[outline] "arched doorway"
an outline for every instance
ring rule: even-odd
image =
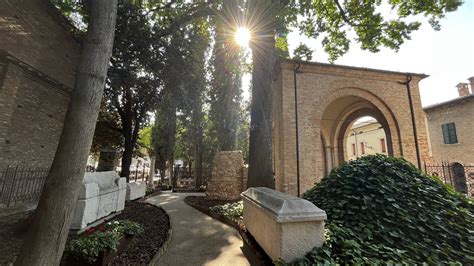
[[[328,104],[322,116],[321,123],[321,135],[324,142],[325,154],[330,160],[324,160],[324,169],[331,169],[339,165],[344,161],[349,160],[353,155],[360,156],[377,153],[374,145],[380,145],[373,143],[378,142],[382,143],[380,148],[385,154],[394,156],[394,149],[392,133],[398,130],[394,119],[386,116],[380,108],[368,100],[358,96],[351,95],[338,98]],[[361,141],[360,137],[370,137],[366,132],[379,130],[380,131],[375,140],[371,140],[370,146],[367,140]],[[362,119],[368,119],[371,118],[373,122],[366,125],[366,129],[360,129],[356,122]],[[348,139],[354,139],[353,142],[348,145]],[[349,148],[352,144],[353,150]],[[354,132],[354,128],[359,130]]]
[[[430,156],[424,116],[418,91],[418,82],[427,76],[419,74],[411,74],[371,69],[315,63],[307,63],[289,60],[280,62],[276,69],[272,101],[273,137],[273,155],[276,189],[296,196],[311,188],[332,169],[348,158],[348,149],[343,141],[349,137],[355,121],[364,116],[369,116],[378,121],[383,132],[387,155],[402,157],[415,164]],[[409,76],[411,77],[409,90],[406,83]]]

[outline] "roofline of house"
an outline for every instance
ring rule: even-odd
[[[474,100],[474,94],[470,94],[465,96],[456,98],[451,100],[440,103],[434,104],[423,108],[423,109],[425,112],[429,111],[442,107],[460,103],[461,102],[472,100]]]

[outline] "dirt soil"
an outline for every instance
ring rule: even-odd
[[[14,262],[16,258],[20,251],[21,246],[26,236],[27,230],[32,221],[33,212],[26,212],[0,218],[0,265],[7,265]]]
[[[150,204],[137,202],[129,202],[120,214],[110,220],[122,220],[126,219],[142,224],[145,230],[143,234],[135,237],[130,245],[114,260],[112,264],[117,265],[139,265],[148,263],[165,243],[170,225],[169,217],[164,210],[159,207]],[[27,231],[32,222],[34,212],[27,212],[0,218],[0,265],[7,265],[14,262],[20,251],[21,246],[26,236]]]
[[[140,223],[145,229],[144,233],[134,238],[132,242],[112,263],[114,265],[137,265],[148,264],[163,245],[167,239],[167,235],[170,228],[170,224],[169,217],[162,208],[145,203],[135,202],[130,202],[122,212],[110,220],[130,220]]]

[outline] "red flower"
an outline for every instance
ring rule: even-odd
[[[95,228],[92,227],[92,228],[87,229],[85,232],[87,235],[90,235],[96,231]]]

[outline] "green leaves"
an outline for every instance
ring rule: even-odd
[[[243,216],[243,204],[242,200],[237,202],[224,204],[225,205],[217,205],[213,207],[210,208],[211,211],[221,214],[230,219],[236,219]]]
[[[121,220],[119,221],[112,221],[86,230],[79,238],[72,240],[66,249],[67,256],[72,256],[80,260],[84,260],[90,264],[94,263],[102,252],[108,249],[115,250],[119,243],[119,239],[124,235],[132,236],[141,234],[145,231],[141,224],[127,220]]]
[[[361,48],[373,52],[378,52],[382,45],[397,51],[405,40],[409,40],[412,32],[418,29],[422,23],[407,18],[417,15],[422,15],[428,18],[428,23],[436,30],[440,29],[439,20],[444,17],[446,13],[454,11],[462,4],[462,0],[430,0],[426,1],[414,0],[391,0],[385,1],[377,0],[355,1],[329,0],[304,0],[284,9],[286,22],[298,27],[302,33],[314,38],[321,36],[324,49],[328,54],[332,62],[348,51],[351,38],[360,43]],[[300,15],[299,20],[295,13]]]
[[[301,42],[297,48],[295,48],[294,53],[293,59],[303,60],[307,61],[311,61],[312,59],[313,50],[304,44],[302,43]]]
[[[120,236],[117,232],[109,231],[102,232],[98,231],[90,235],[83,236],[78,239],[72,240],[66,251],[68,255],[78,258],[78,259],[86,261],[91,264],[96,261],[99,256],[99,253],[107,249],[115,250],[118,244]]]
[[[303,258],[295,262],[302,265],[331,263],[348,264],[392,264],[396,263],[409,264],[446,264],[459,263],[467,265],[473,264],[474,244],[473,232],[474,224],[474,204],[464,196],[453,191],[433,177],[426,176],[405,160],[380,155],[364,157],[346,164],[334,170],[312,189],[302,196],[311,201],[317,206],[326,211],[328,215],[327,228],[327,240],[324,246],[309,253]],[[330,258],[326,255],[330,251]]]

